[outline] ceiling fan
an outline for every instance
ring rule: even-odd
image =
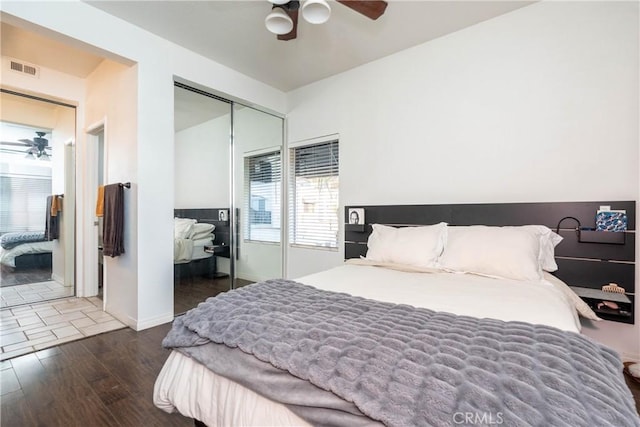
[[[304,19],[311,24],[322,24],[328,20],[331,12],[331,8],[326,0],[302,0],[302,2],[297,0],[268,0],[272,5],[272,9],[265,20],[265,25],[269,31],[277,35],[277,39],[284,41],[291,40],[297,38],[297,31],[298,15],[300,10]],[[375,20],[384,14],[388,2],[380,0],[335,0],[339,3],[346,6],[370,19]]]
[[[2,151],[9,153],[26,153],[26,158],[31,159],[38,159],[47,161],[50,160],[51,155],[51,148],[48,144],[48,140],[44,138],[47,132],[40,131],[36,131],[37,136],[32,139],[34,140],[26,139],[20,139],[19,142],[12,142],[4,141],[0,142],[0,145],[9,146],[13,146],[28,147],[26,151],[9,149],[3,148]]]

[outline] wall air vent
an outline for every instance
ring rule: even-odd
[[[11,71],[17,72],[31,76],[35,77],[39,77],[40,69],[35,65],[26,63],[18,61],[14,59],[9,60],[10,65],[9,67]]]

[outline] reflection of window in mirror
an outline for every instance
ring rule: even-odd
[[[243,233],[245,240],[256,242],[271,242],[276,243],[280,242],[281,232],[280,222],[281,202],[281,154],[279,150],[252,156],[246,156],[244,160],[245,182],[244,202],[245,208],[244,228]]]

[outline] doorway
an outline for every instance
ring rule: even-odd
[[[72,105],[2,89],[0,93],[2,108],[0,115],[0,154],[0,261],[0,300],[3,308],[67,297],[75,295],[75,143],[76,109]]]
[[[88,176],[89,185],[93,192],[90,200],[97,200],[97,189],[105,184],[106,180],[105,173],[106,167],[105,134],[105,119],[87,128],[87,149],[93,173]],[[91,279],[85,286],[87,295],[95,295],[102,300],[104,309],[104,287],[106,283],[105,277],[106,271],[104,267],[103,256],[103,235],[103,218],[95,212],[93,219],[93,232],[88,240],[96,255],[96,263],[88,274]]]

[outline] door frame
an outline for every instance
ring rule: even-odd
[[[99,240],[97,227],[98,223],[95,211],[98,189],[99,153],[98,149],[99,135],[103,134],[103,182],[107,182],[107,168],[108,162],[107,147],[107,117],[103,118],[87,127],[85,131],[86,137],[86,145],[85,187],[85,198],[86,202],[83,211],[85,219],[84,224],[84,240],[83,245],[84,267],[84,278],[82,287],[82,294],[77,296],[89,297],[98,295],[99,290],[98,281],[98,246]],[[103,267],[103,311],[107,305],[107,269]]]

